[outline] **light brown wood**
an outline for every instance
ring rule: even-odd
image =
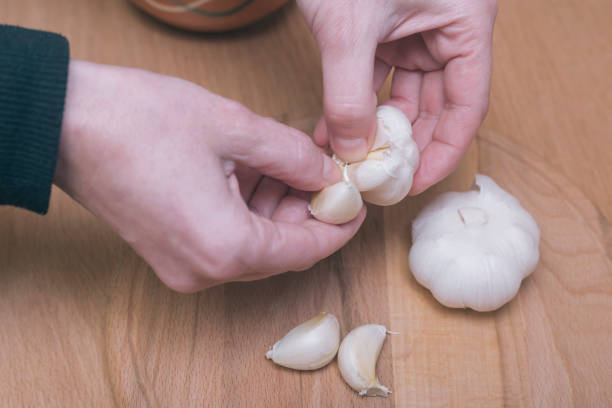
[[[15,208],[0,207],[0,403],[4,406],[441,406],[500,406],[595,407],[612,405],[612,159],[612,82],[608,78],[612,57],[611,3],[603,0],[560,0],[552,3],[519,0],[501,3],[495,35],[495,62],[490,113],[460,168],[445,181],[419,196],[387,209],[370,207],[368,218],[359,234],[341,251],[305,272],[291,273],[258,282],[223,285],[195,295],[179,295],[165,288],[142,260],[104,224],[55,189],[50,213],[43,218]],[[321,77],[317,49],[293,4],[246,31],[224,35],[192,34],[163,26],[123,1],[65,0],[6,0],[0,3],[2,22],[62,32],[70,39],[73,57],[112,64],[140,67],[194,81],[217,93],[240,101],[260,114],[274,117],[310,133],[321,112]],[[442,191],[468,189],[476,172],[488,173],[533,213],[542,230],[541,264],[509,305],[490,313],[446,309],[410,276],[407,254],[411,244],[410,225],[420,208]],[[268,347],[289,329],[322,309],[338,315],[344,333],[358,324],[378,322],[402,333],[387,339],[378,366],[380,381],[394,390],[391,399],[366,399],[356,396],[341,380],[336,363],[310,374],[281,369],[263,358]]]

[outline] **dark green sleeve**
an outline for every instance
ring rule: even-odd
[[[47,212],[58,150],[66,89],[69,58],[69,47],[66,38],[56,34],[10,26],[0,25],[0,204],[7,204],[24,208],[43,214]]]

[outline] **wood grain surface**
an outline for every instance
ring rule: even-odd
[[[612,60],[612,3],[606,0],[559,0],[552,2],[518,0],[501,3],[495,35],[493,88],[489,115],[459,169],[445,181],[421,195],[386,209],[371,207],[361,232],[343,249],[306,272],[290,273],[263,281],[224,285],[190,296],[171,292],[115,233],[59,190],[53,190],[50,214],[42,217],[9,207],[0,207],[0,406],[181,406],[247,407],[333,406],[464,407],[468,406],[603,407],[612,405],[612,119],[612,80],[608,77]],[[61,32],[69,38],[73,57],[104,63],[138,67],[188,79],[224,96],[238,100],[259,113],[311,132],[321,112],[321,75],[317,49],[294,4],[245,31],[220,35],[191,34],[159,24],[124,1],[66,0],[3,0],[0,4],[0,22]],[[515,196],[534,216],[542,230],[541,263],[511,303],[494,313],[445,309],[412,278],[408,267],[411,222],[422,207],[442,191],[469,189],[476,171],[488,174]],[[288,330],[323,309],[338,316],[344,334],[357,325],[375,322],[402,333],[387,339],[377,367],[380,381],[394,390],[391,398],[360,398],[341,381],[336,362],[317,372],[297,372],[277,367],[263,357],[268,347]]]

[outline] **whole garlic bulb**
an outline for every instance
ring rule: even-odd
[[[271,359],[275,363],[282,366],[298,370],[314,370],[323,367],[333,360],[339,347],[340,341],[340,328],[338,320],[334,315],[323,312],[292,329],[285,336],[275,343],[271,349],[266,353],[266,358]]]
[[[499,308],[515,296],[523,279],[535,269],[539,258],[540,230],[531,215],[519,205],[519,201],[502,189],[490,178],[484,175],[476,175],[475,182],[478,189],[466,192],[453,192],[442,194],[422,210],[413,223],[412,235],[413,243],[410,253],[410,267],[416,280],[429,289],[440,303],[453,308],[471,308],[478,311],[490,311]]]
[[[362,198],[371,203],[385,206],[394,204],[402,200],[408,193],[411,187],[414,173],[418,167],[419,155],[418,147],[412,138],[412,128],[409,120],[399,109],[389,106],[380,106],[377,110],[378,125],[375,141],[370,152],[363,161],[351,163],[340,163],[344,173],[344,180],[322,190],[313,196],[310,206],[311,213],[316,218],[327,223],[340,224],[352,220],[359,212],[362,206]]]

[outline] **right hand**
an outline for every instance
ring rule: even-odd
[[[322,59],[325,118],[318,124],[314,139],[322,146],[329,143],[336,154],[347,161],[362,160],[373,143],[376,126],[376,94],[394,67],[390,101],[384,102],[403,111],[413,124],[413,135],[421,153],[419,167],[414,177],[411,194],[417,194],[445,177],[457,167],[488,110],[491,68],[492,31],[497,9],[497,0],[298,0],[298,4],[318,44]]]
[[[365,207],[355,220],[340,226],[326,224],[311,217],[308,210],[308,191],[314,191],[341,180],[341,174],[335,163],[303,133],[255,114],[237,103],[215,95],[192,83],[140,70],[99,65],[80,61],[71,61],[55,184],[111,225],[151,266],[163,282],[173,289],[182,292],[193,292],[222,282],[258,279],[290,270],[303,270],[336,251],[354,235],[365,217]]]

